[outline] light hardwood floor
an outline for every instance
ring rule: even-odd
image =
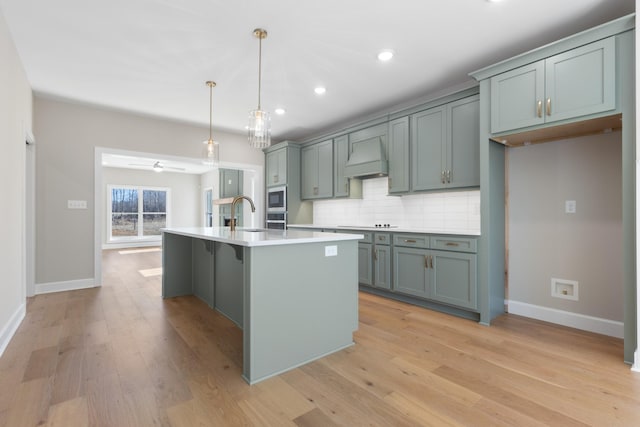
[[[622,341],[509,315],[502,316],[491,327],[366,294],[360,294],[360,324],[353,347],[250,387],[241,379],[242,331],[194,297],[161,300],[160,251],[119,254],[119,250],[104,251],[104,285],[100,288],[44,295],[29,299],[26,317],[0,360],[0,426],[239,426],[544,426],[640,426],[640,374],[632,373],[622,361]]]

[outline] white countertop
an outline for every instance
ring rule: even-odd
[[[325,229],[345,230],[346,233],[351,230],[355,231],[370,232],[384,232],[407,233],[432,234],[458,235],[463,236],[480,236],[480,232],[445,229],[427,229],[403,227],[377,227],[369,226],[347,225],[335,225],[327,224],[323,225],[313,224],[287,224],[289,229],[300,228]]]
[[[299,230],[278,230],[256,229],[238,227],[235,231],[231,232],[229,227],[171,227],[162,229],[163,232],[216,241],[247,247],[310,243],[343,241],[348,240],[358,240],[365,237],[360,234],[334,233],[327,233]],[[260,230],[258,231],[247,231],[249,230]]]

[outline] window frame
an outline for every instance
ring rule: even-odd
[[[119,185],[109,184],[107,188],[107,239],[108,243],[143,242],[150,242],[148,241],[159,242],[162,240],[162,234],[156,235],[144,235],[144,196],[144,191],[162,191],[166,193],[166,208],[165,212],[146,212],[146,214],[164,214],[166,219],[166,227],[171,227],[171,188],[165,187],[158,187],[138,185]],[[117,189],[136,190],[138,194],[138,209],[137,213],[138,219],[138,236],[113,236],[112,224],[113,216],[112,205],[113,201],[112,197],[113,189]]]

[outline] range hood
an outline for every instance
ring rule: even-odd
[[[375,137],[369,139],[363,140],[353,144],[351,153],[344,169],[344,176],[350,178],[368,178],[388,175],[388,164],[384,146],[380,137]]]

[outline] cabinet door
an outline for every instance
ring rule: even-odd
[[[544,60],[524,66],[502,74],[492,77],[490,81],[491,91],[491,133],[497,133],[544,123],[543,107],[545,90],[544,85]]]
[[[234,169],[220,169],[220,197],[223,198],[235,197],[236,196],[242,194],[242,171]]]
[[[280,149],[266,154],[266,183],[267,187],[278,185],[285,185],[287,182],[287,154],[286,149]]]
[[[358,248],[358,265],[359,283],[362,284],[371,286],[373,284],[372,275],[372,244],[368,243],[359,243]]]
[[[429,287],[430,273],[427,262],[428,250],[409,248],[397,247],[393,249],[394,258],[393,277],[393,287],[394,291],[420,297],[428,298],[430,291]]]
[[[445,178],[449,187],[468,187],[479,186],[479,167],[480,163],[479,158],[479,96],[475,96],[455,101],[448,105],[447,110],[449,140],[446,146],[446,158]]]
[[[409,117],[403,117],[389,122],[389,170],[388,183],[389,193],[400,193],[409,191],[409,176],[410,171],[409,162]]]
[[[473,254],[443,251],[431,251],[431,258],[433,266],[431,284],[431,299],[441,302],[461,307],[473,309],[477,309],[477,255]]]
[[[615,39],[612,37],[548,58],[545,63],[546,67],[546,95],[545,106],[546,122],[568,119],[615,109]]]
[[[344,176],[344,170],[348,157],[348,136],[346,135],[334,139],[334,176],[334,197],[344,197],[349,196],[349,179]]]
[[[391,250],[390,246],[382,245],[374,245],[373,250],[373,283],[375,287],[387,289],[391,289]]]
[[[313,146],[305,147],[301,150],[301,161],[302,165],[301,178],[301,193],[302,199],[312,199],[317,197],[318,187],[317,181],[318,179],[318,152],[317,147]]]
[[[321,198],[330,198],[333,194],[333,140],[329,140],[321,143],[316,144],[318,152],[318,172],[317,185],[318,189],[316,197]]]
[[[411,144],[412,190],[427,190],[440,188],[444,187],[443,176],[444,171],[442,159],[443,155],[443,146],[446,142],[447,137],[446,132],[446,109],[444,106],[427,110],[423,112],[417,113],[411,116],[412,124]]]

